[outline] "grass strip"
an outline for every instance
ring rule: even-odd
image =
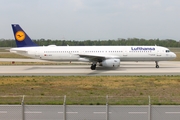
[[[10,77],[4,76],[0,76],[0,104],[20,104],[23,95],[27,95],[25,97],[25,104],[62,104],[64,99],[64,95],[66,95],[67,99],[66,103],[72,105],[101,105],[106,103],[106,95],[110,96],[108,97],[109,104],[116,105],[143,105],[148,104],[148,96],[152,96],[151,97],[152,104],[160,105],[165,104],[165,105],[180,104],[180,76],[87,76],[89,77],[83,76],[24,76]]]

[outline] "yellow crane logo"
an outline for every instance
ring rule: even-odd
[[[23,41],[25,38],[25,33],[22,31],[17,31],[15,35],[16,40],[21,41]]]

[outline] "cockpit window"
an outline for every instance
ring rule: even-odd
[[[170,52],[170,50],[166,50],[166,54],[168,52]]]

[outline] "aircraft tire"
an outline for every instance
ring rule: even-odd
[[[95,70],[96,68],[96,64],[92,64],[91,66],[91,70]]]

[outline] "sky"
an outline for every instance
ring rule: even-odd
[[[180,0],[0,0],[0,39],[14,39],[12,31],[11,24],[19,24],[29,36],[33,39],[42,39],[63,40],[61,39],[70,40],[105,40],[123,38],[133,38],[156,39],[169,39],[180,40]]]

